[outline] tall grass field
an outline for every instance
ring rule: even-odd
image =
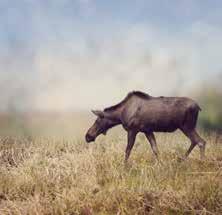
[[[84,132],[93,121],[89,122],[80,127],[78,132],[66,137],[64,135],[60,138],[41,136],[1,135],[0,142],[0,215],[75,215],[79,214],[84,215],[99,214],[97,215],[151,214],[222,214],[222,146],[221,137],[213,133],[201,133],[207,142],[206,151],[206,159],[202,161],[199,157],[199,150],[197,146],[186,161],[181,162],[179,158],[183,156],[190,144],[189,140],[179,131],[172,134],[165,134],[161,133],[156,135],[160,154],[160,161],[158,162],[152,153],[150,146],[142,134],[138,136],[130,157],[128,165],[124,165],[124,155],[126,144],[126,132],[122,129],[109,131],[107,135],[99,137],[95,143],[87,144],[84,140]]]

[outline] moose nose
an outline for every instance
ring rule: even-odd
[[[86,142],[90,142],[94,141],[94,139],[91,135],[87,134],[86,133],[86,138],[85,136]]]

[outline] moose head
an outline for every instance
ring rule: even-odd
[[[89,129],[86,134],[85,138],[87,142],[90,142],[95,141],[96,137],[100,135],[101,134],[106,134],[107,130],[114,126],[118,124],[118,121],[112,117],[112,115],[104,111],[96,110],[94,111],[93,109],[92,113],[97,116],[97,118],[94,123]]]

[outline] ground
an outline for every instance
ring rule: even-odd
[[[189,146],[189,141],[179,132],[172,134],[157,134],[157,140],[160,152],[160,163],[155,158],[143,135],[139,135],[130,157],[128,166],[124,166],[124,152],[126,144],[126,134],[122,131],[116,133],[109,132],[106,137],[99,137],[95,143],[87,144],[81,135],[70,140],[41,137],[29,138],[2,136],[0,142],[0,214],[45,214],[80,214],[84,215],[97,214],[175,214],[222,214],[222,144],[215,134],[202,134],[207,141],[206,158],[203,162],[199,158],[199,149],[195,148],[188,160],[179,163],[179,159]]]

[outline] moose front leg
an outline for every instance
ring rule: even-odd
[[[134,145],[136,136],[137,134],[137,132],[131,130],[129,131],[128,132],[128,142],[125,153],[125,163],[127,163],[129,157],[132,149]]]
[[[152,150],[158,160],[158,156],[159,152],[157,146],[155,137],[153,133],[151,132],[147,133],[149,132],[145,133],[145,134],[147,138],[150,143]]]

